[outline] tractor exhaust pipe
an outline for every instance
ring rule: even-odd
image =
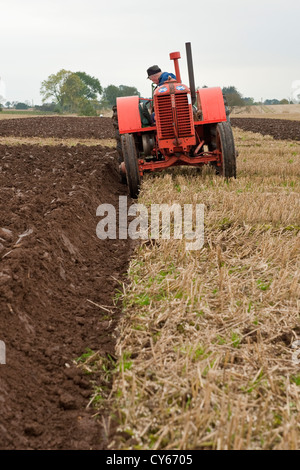
[[[188,68],[189,80],[191,95],[192,103],[194,106],[194,104],[196,100],[196,93],[194,77],[193,65],[191,48],[191,44],[189,41],[187,44],[186,42],[186,48],[187,62]]]

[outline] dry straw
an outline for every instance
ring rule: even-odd
[[[299,313],[299,282],[300,148],[300,143],[276,141],[269,137],[235,130],[236,143],[239,150],[237,180],[227,182],[213,174],[209,167],[200,172],[195,170],[173,171],[144,180],[139,202],[148,206],[153,203],[205,203],[205,244],[200,251],[187,252],[183,240],[164,240],[144,242],[138,247],[129,269],[129,282],[120,295],[123,305],[123,317],[116,333],[118,365],[115,371],[112,393],[103,405],[111,407],[111,413],[118,425],[118,431],[109,443],[112,449],[298,449],[300,444],[299,421],[299,402],[300,366],[292,361],[292,343],[300,336]]]
[[[0,136],[0,145],[18,146],[19,145],[32,145],[45,146],[52,145],[50,146],[63,145],[68,147],[72,147],[78,145],[93,146],[100,145],[108,147],[115,147],[116,144],[115,139],[89,139],[71,138],[67,139],[51,137],[43,138],[45,137],[27,137],[5,136]]]

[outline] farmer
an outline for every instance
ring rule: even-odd
[[[162,72],[160,68],[156,65],[153,65],[147,69],[147,73],[148,77],[147,78],[151,80],[155,85],[160,86],[164,84],[168,79],[170,77],[176,80],[176,76],[174,74],[166,72]],[[153,125],[155,122],[155,114],[153,110],[152,109],[151,118]]]
[[[166,72],[162,72],[160,68],[156,65],[153,65],[147,69],[147,73],[148,77],[147,78],[151,80],[154,84],[160,86],[169,79],[167,78],[170,77],[173,79],[176,79],[176,76],[174,74]]]

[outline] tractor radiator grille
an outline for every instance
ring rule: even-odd
[[[175,137],[173,122],[171,95],[164,95],[158,97],[158,128],[160,135],[160,139],[171,139]],[[175,101],[177,120],[178,137],[185,137],[193,135],[191,117],[190,107],[188,103],[187,93],[174,94]]]

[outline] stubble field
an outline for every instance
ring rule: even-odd
[[[126,240],[100,241],[96,236],[96,208],[101,203],[117,204],[118,196],[126,194],[126,188],[118,183],[117,156],[113,146],[99,146],[101,138],[113,140],[111,120],[101,119],[84,127],[90,118],[83,118],[79,131],[77,118],[52,118],[50,133],[41,129],[46,121],[27,120],[0,122],[1,212],[0,280],[1,318],[0,338],[7,345],[7,365],[1,365],[1,417],[0,448],[5,449],[25,448],[74,449],[298,449],[300,444],[299,413],[300,368],[292,346],[300,337],[299,311],[300,145],[295,139],[283,141],[277,127],[276,139],[259,133],[261,122],[254,133],[233,127],[238,151],[237,179],[227,182],[215,176],[211,169],[174,171],[145,178],[139,200],[148,207],[154,203],[205,204],[205,242],[201,250],[187,253],[184,240],[146,241],[133,246]],[[85,146],[76,144],[81,139],[88,139]],[[22,139],[40,139],[29,142]]]

